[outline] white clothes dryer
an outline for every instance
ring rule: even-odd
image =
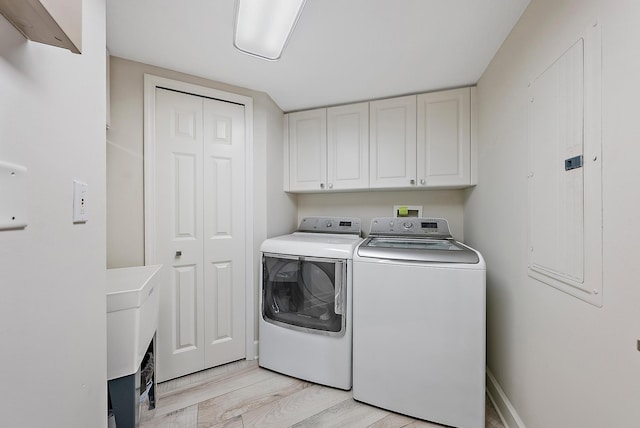
[[[452,238],[446,220],[421,218],[373,218],[369,237],[363,241],[354,254],[353,363],[353,397],[357,400],[400,413],[441,424],[462,428],[483,428],[485,423],[485,263],[480,253]]]
[[[297,231],[291,234],[265,240],[260,248],[262,257],[259,332],[259,366],[323,385],[349,390],[352,384],[352,261],[354,250],[362,240],[360,220],[356,218],[308,217],[302,220]]]

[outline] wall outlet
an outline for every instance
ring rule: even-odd
[[[422,217],[422,212],[423,206],[402,205],[394,205],[393,217]]]
[[[422,205],[393,205],[393,217],[422,217]]]
[[[87,200],[88,184],[75,180],[73,182],[73,223],[84,223],[88,221]]]

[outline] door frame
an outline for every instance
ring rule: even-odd
[[[144,239],[145,243],[144,248],[145,265],[157,264],[156,244],[157,240],[156,231],[155,193],[156,189],[155,177],[156,167],[155,157],[156,153],[155,119],[156,115],[156,88],[163,88],[237,104],[244,105],[245,135],[245,232],[245,281],[246,285],[245,300],[245,359],[250,360],[255,359],[257,355],[255,342],[254,312],[255,304],[254,263],[253,238],[254,240],[253,220],[253,99],[250,97],[144,73],[144,115],[143,119],[144,125],[143,159],[144,169]]]

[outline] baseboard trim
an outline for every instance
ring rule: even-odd
[[[489,398],[506,428],[526,428],[523,422],[503,390],[489,369],[487,367],[486,372],[486,388]]]

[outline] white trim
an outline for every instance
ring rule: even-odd
[[[290,190],[290,172],[289,149],[289,114],[284,114],[283,119],[283,188],[286,193]]]
[[[157,257],[156,251],[155,220],[155,183],[153,179],[155,172],[155,124],[156,88],[160,87],[244,105],[245,119],[245,228],[246,295],[245,310],[246,319],[245,356],[247,360],[254,360],[256,355],[254,319],[255,305],[254,263],[253,240],[254,236],[253,221],[253,99],[249,97],[152,75],[144,74],[144,142],[143,146],[144,154],[144,201],[145,223],[144,227],[145,239],[145,264],[155,264]]]
[[[478,185],[478,120],[479,122],[478,113],[478,105],[477,86],[472,86],[470,92],[470,169],[470,185]]]
[[[521,419],[510,401],[496,379],[488,368],[486,368],[486,388],[487,394],[502,422],[505,428],[526,428],[523,421]]]

